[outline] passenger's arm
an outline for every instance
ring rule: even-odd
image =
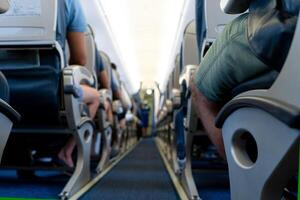
[[[108,75],[106,71],[107,70],[104,70],[99,73],[99,77],[101,88],[110,89],[109,86],[109,82]]]
[[[67,35],[67,40],[69,45],[70,53],[70,59],[69,64],[72,65],[78,65],[85,66],[87,62],[87,55],[86,48],[85,37],[83,32],[69,32]]]
[[[192,79],[191,86],[192,99],[195,106],[195,110],[198,117],[200,118],[203,125],[208,135],[212,142],[216,147],[220,155],[225,159],[226,159],[225,151],[224,146],[221,130],[216,127],[215,124],[215,119],[217,115],[220,110],[221,105],[217,103],[211,101],[204,96],[201,91],[199,91],[194,82]]]
[[[121,100],[122,100],[121,97],[122,96],[121,93],[122,91],[119,89],[115,91],[113,91],[113,95],[114,99]]]

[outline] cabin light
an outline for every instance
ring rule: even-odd
[[[146,92],[146,94],[150,96],[151,94],[152,96],[153,90],[151,89],[147,89]]]

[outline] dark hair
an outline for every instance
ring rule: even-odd
[[[115,63],[111,63],[111,68],[115,70],[117,70],[117,67]]]

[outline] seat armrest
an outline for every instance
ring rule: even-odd
[[[99,89],[100,100],[100,104],[103,105],[104,105],[106,100],[110,101],[111,103],[112,101],[112,91],[108,89],[101,89],[100,91]]]
[[[68,76],[72,77],[72,81],[71,84],[79,86],[81,84],[86,84],[90,86],[93,86],[95,82],[94,78],[90,71],[85,67],[77,65],[73,65],[67,67],[63,69],[64,76]]]
[[[93,76],[86,67],[78,66],[74,65],[76,66],[69,66],[63,69],[64,99],[65,108],[67,121],[68,121],[69,127],[76,129],[80,127],[82,119],[87,116],[83,113],[82,109],[82,100],[79,99],[80,95],[77,93],[79,87],[80,89],[80,84],[85,84],[91,86],[93,86],[94,80]]]
[[[173,109],[179,109],[181,105],[181,91],[175,88],[173,88],[171,94],[171,98],[173,105]]]
[[[11,106],[1,99],[0,100],[0,113],[4,114],[6,116],[14,123],[16,123],[20,121],[21,119],[21,115],[11,107]]]
[[[244,12],[248,9],[249,9],[250,4],[252,0],[221,0],[220,5],[223,12],[229,14],[240,14]]]
[[[119,114],[123,113],[124,109],[123,110],[122,104],[120,100],[117,100],[113,101],[113,110],[114,114]]]
[[[241,95],[236,97],[224,106],[219,113],[216,119],[216,127],[222,128],[224,123],[229,116],[235,111],[241,108],[245,107],[249,107],[261,109],[270,114],[287,125],[292,128],[300,128],[300,109],[293,106],[285,103],[277,99],[271,97],[260,95],[256,95],[254,90],[251,95],[247,95],[250,93],[245,93]]]
[[[190,81],[193,75],[196,71],[198,67],[197,65],[189,65],[185,66],[183,71],[181,75],[180,76],[179,83],[182,84],[184,83],[182,82],[185,82],[188,89],[189,87],[190,89]]]

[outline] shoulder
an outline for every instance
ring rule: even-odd
[[[65,0],[66,9],[68,17],[68,30],[74,32],[85,32],[87,24],[86,25],[86,21],[82,7],[79,0]]]

